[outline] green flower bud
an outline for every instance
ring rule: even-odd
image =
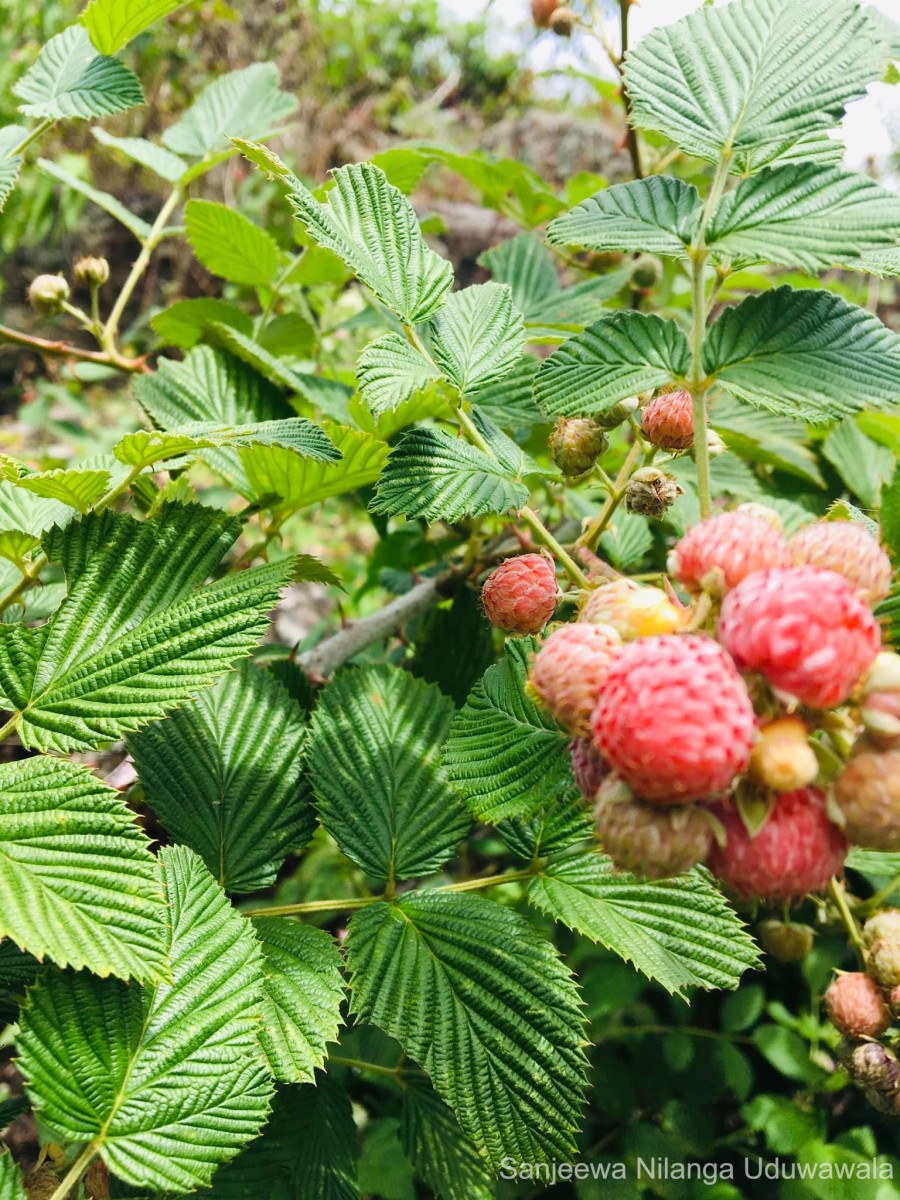
[[[75,281],[82,286],[96,287],[106,283],[109,278],[110,270],[108,261],[104,257],[85,256],[76,261],[73,271]]]
[[[68,283],[62,275],[43,274],[35,278],[27,291],[27,296],[33,310],[41,316],[50,316],[55,315],[63,311],[63,304],[68,300],[70,292]]]

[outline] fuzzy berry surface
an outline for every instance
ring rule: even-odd
[[[673,450],[684,450],[692,445],[694,438],[693,407],[690,393],[684,389],[660,395],[651,400],[642,411],[641,426],[643,433],[652,444],[661,448]]]
[[[683,621],[683,615],[660,588],[636,586],[624,577],[602,585],[591,593],[579,619],[583,621],[609,625],[626,641],[653,635],[675,633]]]
[[[602,787],[594,810],[595,832],[601,846],[618,868],[652,879],[665,878],[685,873],[706,859],[712,841],[712,826],[704,811],[698,805],[688,805],[664,807],[638,800],[604,802]]]
[[[840,1032],[853,1037],[879,1037],[891,1025],[891,1016],[884,1002],[881,991],[873,979],[861,972],[848,972],[837,977],[825,993],[825,1007],[830,1021]]]
[[[803,528],[790,539],[789,546],[793,563],[797,565],[811,565],[831,570],[844,577],[853,585],[868,604],[876,605],[889,594],[892,569],[888,556],[873,536],[859,523],[848,521],[820,521]]]
[[[790,566],[791,557],[786,538],[764,517],[748,511],[731,511],[712,516],[701,522],[686,533],[669,553],[668,570],[688,591],[699,592],[705,589],[718,594],[732,589],[751,573],[763,569]]]
[[[491,623],[507,632],[523,636],[538,633],[544,628],[552,615],[557,601],[557,583],[554,568],[550,561],[541,554],[526,554],[505,561],[497,567],[484,583],[481,595],[484,610]]]
[[[590,732],[590,720],[600,689],[607,677],[613,660],[623,645],[618,634],[608,626],[578,623],[562,626],[549,637],[535,657],[530,680],[545,707],[563,727],[576,736],[587,736]]]
[[[836,781],[835,799],[845,818],[848,837],[856,844],[865,848],[889,852],[900,851],[900,748],[882,749],[864,743],[849,761]]]
[[[724,827],[725,843],[714,845],[708,860],[709,868],[731,892],[742,898],[775,901],[789,901],[826,888],[831,878],[840,872],[849,849],[848,842],[840,829],[829,820],[824,792],[808,787],[778,796],[763,827],[753,837],[748,831],[735,805],[729,802],[716,806],[713,811]]]
[[[665,804],[676,804],[724,792],[748,763],[755,730],[755,717],[747,688],[727,653],[713,640],[697,635],[649,637],[624,646],[610,669],[592,718],[593,737],[600,752],[622,778],[642,798]]]
[[[571,765],[576,786],[587,801],[593,802],[597,792],[609,772],[609,768],[589,737],[573,739],[569,749]]]
[[[575,479],[589,472],[608,446],[608,440],[602,426],[590,418],[564,418],[559,421],[550,435],[549,444],[553,460],[565,476]]]
[[[719,639],[742,670],[761,673],[773,687],[814,708],[829,708],[844,702],[874,661],[880,647],[880,631],[871,611],[848,581],[834,572],[810,566],[754,572],[724,597],[718,631]]]

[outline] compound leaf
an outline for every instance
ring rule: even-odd
[[[431,325],[434,357],[453,386],[463,395],[472,395],[481,387],[507,374],[517,363],[525,348],[526,340],[522,315],[514,306],[510,286],[498,283],[484,283],[451,294]]]
[[[172,924],[167,950],[168,980],[142,988],[73,971],[45,973],[30,990],[22,1013],[18,1060],[40,1118],[63,1139],[90,1144],[116,1176],[132,1185],[156,1191],[189,1191],[209,1183],[215,1169],[257,1135],[267,1116],[272,1087],[257,1036],[263,1000],[262,955],[249,922],[233,909],[199,859],[186,847],[167,847],[160,854],[160,872]]]
[[[371,343],[362,351],[357,364],[357,373],[360,392],[372,413],[377,416],[385,412],[395,410],[428,384],[440,378],[440,373],[433,363],[406,339],[393,331]]]
[[[271,885],[288,853],[301,849],[310,839],[315,826],[302,773],[305,724],[303,713],[273,676],[247,662],[167,718],[130,737],[128,744],[149,803],[173,838],[195,850],[227,893],[248,893]]]
[[[23,102],[19,110],[29,116],[49,119],[76,118],[95,118],[121,112],[145,101],[137,76],[119,61],[99,54],[92,44],[87,29],[74,24],[52,38],[43,47],[35,63],[13,87],[14,94]]]
[[[255,445],[241,451],[241,461],[248,483],[249,496],[277,498],[268,506],[279,511],[291,512],[320,503],[327,498],[352,492],[374,482],[378,477],[388,456],[389,449],[386,443],[370,434],[325,421],[323,430],[340,453],[340,462],[317,462],[302,458],[284,447]]]
[[[427,1071],[439,1095],[453,1108],[465,1133],[484,1151],[495,1169],[506,1156],[531,1164],[573,1153],[572,1134],[579,1120],[584,1088],[583,1017],[575,982],[553,948],[524,918],[510,909],[478,896],[427,891],[412,892],[393,905],[378,903],[352,916],[347,939],[354,1013],[389,1033]]]
[[[412,1076],[406,1081],[403,1092],[403,1108],[399,1135],[401,1143],[417,1174],[441,1200],[493,1200],[495,1193],[495,1181],[489,1168],[471,1140],[465,1135],[454,1113],[435,1091],[429,1082]]]
[[[435,687],[393,666],[381,665],[343,672],[322,694],[310,728],[309,771],[321,822],[347,855],[377,881],[400,880],[435,872],[451,857],[471,826],[471,818],[440,765],[440,749],[449,731],[454,705]]]
[[[146,837],[116,790],[102,783],[85,766],[40,756],[0,765],[0,933],[40,959],[49,958],[62,967],[87,968],[97,974],[156,980],[164,969],[165,918],[156,867]]]
[[[702,868],[675,878],[652,882],[616,870],[609,858],[596,852],[576,853],[549,863],[528,886],[528,900],[542,911],[615,952],[672,993],[682,995],[688,987],[735,989],[744,972],[759,966],[758,950],[738,917],[710,877]]]
[[[254,138],[263,136],[296,108],[296,99],[280,89],[280,73],[274,63],[255,63],[215,79],[202,90],[195,101],[178,122],[168,128],[162,135],[162,143],[174,153],[191,157],[202,157],[225,148],[230,138]]]
[[[101,469],[60,468],[24,476],[17,481],[17,486],[47,499],[54,500],[73,508],[84,514],[103,496],[110,484],[111,477],[109,471]]]
[[[642,251],[685,258],[686,248],[690,243],[701,210],[700,195],[695,187],[669,176],[657,175],[623,184],[618,184],[600,191],[551,223],[547,232],[548,240],[555,244],[579,246],[602,251]]]

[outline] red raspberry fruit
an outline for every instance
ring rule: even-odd
[[[578,736],[587,736],[590,732],[590,720],[601,686],[605,681],[614,658],[623,644],[618,634],[607,626],[582,623],[563,625],[547,639],[535,658],[530,680],[545,707],[565,729]]]
[[[764,517],[749,511],[731,511],[707,518],[688,532],[669,553],[668,566],[669,572],[691,592],[708,591],[716,596],[735,588],[748,574],[767,568],[790,566],[791,558],[787,543],[782,533]]]
[[[677,390],[660,395],[651,400],[642,411],[641,424],[643,433],[653,445],[670,450],[684,450],[692,445],[694,438],[693,409],[690,393],[685,390]]]
[[[789,545],[794,565],[809,565],[831,570],[849,580],[867,603],[874,606],[889,594],[891,577],[891,564],[887,555],[875,539],[861,524],[849,521],[821,521],[803,528],[791,538]]]
[[[557,581],[552,563],[541,554],[526,554],[504,561],[485,581],[481,594],[484,610],[489,620],[497,627],[513,634],[526,635],[540,633],[552,615],[557,601]]]
[[[708,861],[709,868],[730,891],[743,898],[777,901],[788,901],[825,888],[832,877],[840,871],[849,849],[845,836],[827,817],[825,794],[814,788],[805,788],[778,795],[768,819],[755,836],[751,836],[735,806],[727,802],[712,809],[722,823],[725,833],[725,845],[714,845]]]
[[[719,639],[742,670],[762,673],[774,688],[813,708],[828,708],[841,704],[873,662],[880,648],[880,631],[868,606],[845,579],[833,572],[813,567],[758,571],[745,578],[723,601],[718,631]]]
[[[589,738],[575,738],[570,745],[570,759],[576,785],[586,800],[593,802],[597,792],[609,772],[609,768]]]
[[[825,993],[825,1007],[831,1023],[842,1033],[855,1037],[878,1037],[890,1027],[892,1020],[880,990],[874,980],[862,972],[850,972],[837,977]]]
[[[623,779],[642,798],[664,804],[677,804],[725,791],[748,763],[755,730],[755,717],[747,689],[727,653],[712,639],[694,635],[682,636],[663,635],[627,644],[619,653],[602,688],[592,719],[594,741],[602,754]]]
[[[900,851],[900,748],[881,750],[863,741],[838,778],[835,787],[835,800],[845,819],[845,831],[851,842],[864,848],[892,852]]]
[[[653,879],[668,877],[685,873],[706,859],[712,840],[712,826],[705,811],[697,805],[681,805],[664,808],[635,799],[606,799],[607,784],[599,790],[594,811],[596,835],[603,849],[617,867]],[[613,791],[621,787],[620,781],[612,779],[611,783]]]

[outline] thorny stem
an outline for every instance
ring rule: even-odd
[[[96,1151],[93,1143],[90,1143],[75,1161],[59,1185],[50,1196],[50,1200],[65,1200],[91,1164],[96,1155]]]
[[[843,886],[836,878],[832,878],[829,888],[830,895],[846,927],[849,937],[862,960],[864,960],[864,943],[857,923],[849,907]]]
[[[161,208],[126,279],[101,332],[100,343],[108,353],[116,353],[115,347],[120,321],[126,307],[138,283],[146,270],[153,252],[161,239],[168,219],[181,200],[181,188],[175,187]]]

